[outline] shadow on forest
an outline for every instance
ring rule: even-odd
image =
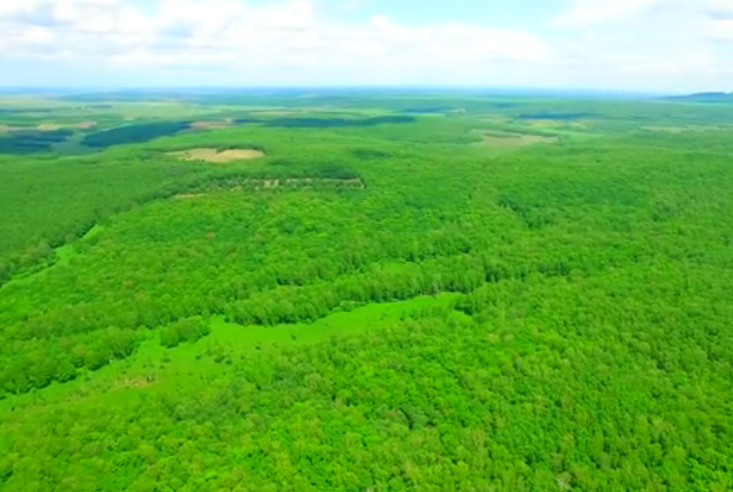
[[[25,154],[43,152],[51,150],[52,146],[66,140],[74,132],[64,129],[50,131],[32,130],[15,132],[6,136],[0,136],[0,153],[19,154]]]

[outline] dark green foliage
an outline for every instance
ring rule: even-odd
[[[85,136],[82,141],[84,145],[97,148],[104,148],[116,145],[147,142],[163,136],[172,135],[189,128],[190,122],[155,122],[123,126],[90,134]]]
[[[0,136],[0,153],[17,154],[26,154],[50,151],[53,145],[67,139],[73,132],[63,129],[51,131],[17,131],[5,136]]]
[[[204,337],[209,334],[211,330],[206,321],[201,316],[197,316],[176,321],[161,328],[160,333],[160,341],[161,345],[170,348],[177,346],[182,343],[187,342],[194,342]]]
[[[366,148],[362,149],[355,149],[353,152],[354,156],[360,159],[385,159],[390,157],[390,154],[387,152],[381,151],[377,149],[371,149]]]

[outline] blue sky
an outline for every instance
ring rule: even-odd
[[[163,86],[338,86],[401,85],[563,88],[677,93],[710,90],[733,90],[733,0],[417,0],[18,0],[0,2],[0,86],[142,87]]]

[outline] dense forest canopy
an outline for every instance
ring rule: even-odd
[[[733,116],[724,104],[501,97],[478,94],[428,94],[380,91],[313,94],[308,99],[297,93],[85,94],[38,100],[36,113],[0,106],[0,425],[0,490],[17,491],[469,491],[730,490],[733,486],[733,214]],[[259,158],[218,161],[179,158],[198,149],[258,151]]]

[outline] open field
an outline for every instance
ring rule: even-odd
[[[190,125],[192,129],[217,129],[226,128],[231,126],[232,121],[197,121]]]
[[[729,105],[653,100],[605,100],[491,96],[480,93],[384,91],[367,92],[117,93],[0,98],[0,403],[0,491],[380,491],[505,490],[529,491],[728,490],[733,487],[733,330],[733,166],[733,118]]]
[[[214,148],[197,148],[184,151],[172,152],[168,154],[183,160],[198,160],[217,163],[227,163],[231,161],[254,159],[264,157],[265,153],[259,150],[249,149],[232,149],[222,150]]]
[[[484,132],[482,136],[481,144],[490,146],[503,148],[506,147],[521,147],[529,145],[542,144],[552,144],[557,143],[560,141],[558,137],[550,137],[541,135],[500,133]]]

